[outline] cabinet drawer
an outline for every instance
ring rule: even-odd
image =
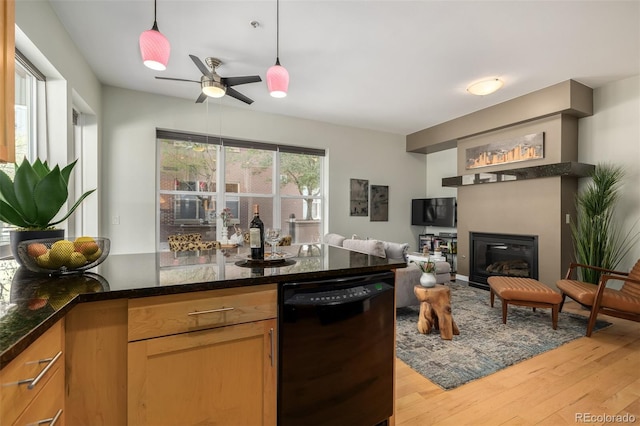
[[[128,317],[128,340],[132,341],[203,329],[275,318],[277,310],[277,290],[275,284],[250,287],[214,290],[201,292],[151,297],[129,300]]]
[[[44,386],[42,390],[26,409],[18,419],[15,424],[16,426],[31,425],[38,425],[42,424],[60,426],[64,425],[64,369],[58,368],[52,375],[52,377]]]
[[[0,410],[0,424],[12,424],[29,404],[41,391],[55,372],[64,366],[64,357],[62,353],[63,339],[63,329],[60,321],[48,330],[32,344],[6,366],[1,372],[0,378],[2,410]],[[63,387],[58,391],[63,392]]]

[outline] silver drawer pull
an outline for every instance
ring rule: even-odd
[[[51,426],[55,426],[55,425],[59,419],[63,411],[62,409],[59,409],[54,417],[37,421],[37,422],[27,425],[30,426],[34,426],[43,425],[47,424]]]
[[[187,314],[190,316],[199,315],[213,313],[217,313],[222,312],[231,311],[235,309],[234,307],[229,307],[227,308],[223,308],[201,311],[191,312]]]
[[[62,356],[62,351],[60,351],[52,358],[43,359],[38,361],[40,363],[49,363],[35,378],[26,379],[18,381],[18,385],[25,384],[30,384],[26,387],[30,390],[34,388],[39,382],[47,373],[58,359]]]

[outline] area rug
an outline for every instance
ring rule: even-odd
[[[397,356],[414,370],[447,391],[562,345],[585,335],[587,323],[587,317],[565,312],[560,313],[557,330],[553,330],[550,309],[537,309],[535,313],[531,308],[508,305],[507,324],[502,324],[501,301],[496,297],[494,308],[490,308],[489,291],[468,286],[465,282],[458,281],[447,284],[451,289],[451,302],[453,317],[460,330],[460,335],[455,335],[452,340],[441,340],[439,331],[433,330],[427,335],[420,334],[417,329],[419,305],[397,308]],[[599,330],[612,324],[598,319],[594,330]]]

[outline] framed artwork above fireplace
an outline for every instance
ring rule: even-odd
[[[539,132],[518,137],[508,140],[500,141],[469,148],[466,149],[465,166],[466,170],[503,164],[540,159],[544,158],[544,132]]]

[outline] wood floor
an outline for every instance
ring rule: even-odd
[[[396,360],[396,426],[461,425],[560,425],[587,423],[595,425],[608,424],[640,424],[640,323],[602,316],[614,325],[594,333],[591,338],[582,337],[560,347],[478,380],[446,392],[408,367],[401,360]],[[563,311],[588,315],[586,311],[574,302],[567,301]],[[617,415],[628,417],[613,418]]]

